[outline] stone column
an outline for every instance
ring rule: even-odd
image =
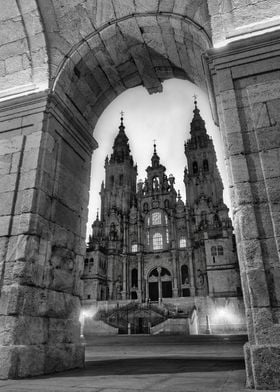
[[[127,257],[125,256],[123,256],[123,261],[122,259],[123,265],[123,277],[122,298],[123,300],[127,299]]]
[[[140,253],[137,254],[138,268],[138,288],[137,293],[138,291],[138,296],[139,302],[142,302],[142,254]]]
[[[173,290],[173,297],[178,297],[178,277],[177,279],[178,273],[177,263],[176,254],[176,250],[172,250],[171,253],[172,253],[172,257],[173,275],[173,283],[174,281]]]
[[[145,301],[148,302],[149,298],[149,285],[148,276],[147,279],[145,281],[145,287],[146,291],[145,296]]]
[[[280,389],[279,371],[280,367],[280,252],[280,162],[280,80],[279,75],[280,53],[279,33],[274,32],[234,42],[223,48],[212,50],[208,53],[208,59],[213,79],[218,106],[219,119],[226,152],[235,230],[248,329],[249,343],[245,345],[245,355],[247,378],[247,386],[259,389]]]
[[[190,250],[188,250],[188,261],[189,273],[190,289],[190,293],[193,298],[195,295],[195,285],[194,270],[193,266],[192,251]]]
[[[162,271],[161,267],[159,267],[157,268],[158,276],[158,294],[159,300],[158,298],[159,304],[160,304],[162,300],[162,288],[161,273],[161,269]]]
[[[0,378],[8,378],[33,376],[83,366],[84,358],[84,348],[80,341],[80,297],[82,297],[82,284],[80,279],[83,269],[91,154],[96,144],[81,120],[57,96],[39,92],[0,103],[0,147],[1,163],[0,198],[1,211],[0,224],[0,352]]]

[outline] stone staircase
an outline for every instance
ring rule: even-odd
[[[112,327],[118,328],[120,334],[149,334],[155,326],[163,323],[169,319],[182,318],[188,318],[190,317],[189,313],[180,313],[176,307],[165,304],[160,306],[154,303],[145,303],[131,302],[121,306],[117,305],[113,308],[107,309],[100,309],[97,313],[95,317],[96,320],[101,320]]]

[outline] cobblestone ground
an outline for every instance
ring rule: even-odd
[[[87,341],[86,357],[87,361],[84,370],[75,370],[42,377],[20,380],[0,381],[0,391],[10,392],[45,391],[57,392],[68,391],[116,392],[120,391],[129,392],[139,391],[192,392],[212,391],[219,392],[234,392],[245,391],[245,375],[242,344],[244,344],[244,338],[196,338],[177,336],[168,337],[156,336],[114,336],[110,337],[95,337]]]

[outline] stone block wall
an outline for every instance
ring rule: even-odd
[[[253,33],[262,34],[267,29],[272,29],[279,26],[280,20],[279,16],[280,6],[278,0],[221,0],[208,0],[209,12],[211,16],[212,35],[214,46],[224,45],[227,40],[242,39],[245,34],[249,35]]]
[[[223,49],[212,51],[210,63],[218,102],[220,123],[226,151],[237,246],[247,319],[249,342],[245,350],[248,385],[260,389],[278,389],[280,385],[279,373],[275,366],[280,367],[280,350],[279,283],[280,264],[279,253],[279,203],[280,181],[279,161],[280,155],[279,101],[280,51],[278,32],[275,32],[234,43]]]
[[[0,217],[1,227],[0,238],[1,248],[0,271],[0,378],[23,377],[83,366],[84,356],[84,348],[80,342],[80,297],[82,293],[82,283],[80,279],[82,273],[84,260],[90,162],[91,153],[95,143],[88,133],[88,144],[84,142],[72,123],[66,121],[66,112],[62,122],[59,108],[48,95],[42,93],[20,98],[8,103],[2,103],[0,107],[1,128],[0,137],[1,179],[0,197],[2,201]]]

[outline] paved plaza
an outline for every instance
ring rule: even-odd
[[[14,380],[0,381],[0,392],[27,392],[31,391],[48,392],[80,391],[103,392],[165,391],[170,392],[234,392],[245,391],[245,374],[242,345],[244,344],[244,338],[189,337],[175,336],[113,336],[109,337],[95,337],[87,340],[86,355],[86,364],[85,368],[51,375],[21,380]]]

